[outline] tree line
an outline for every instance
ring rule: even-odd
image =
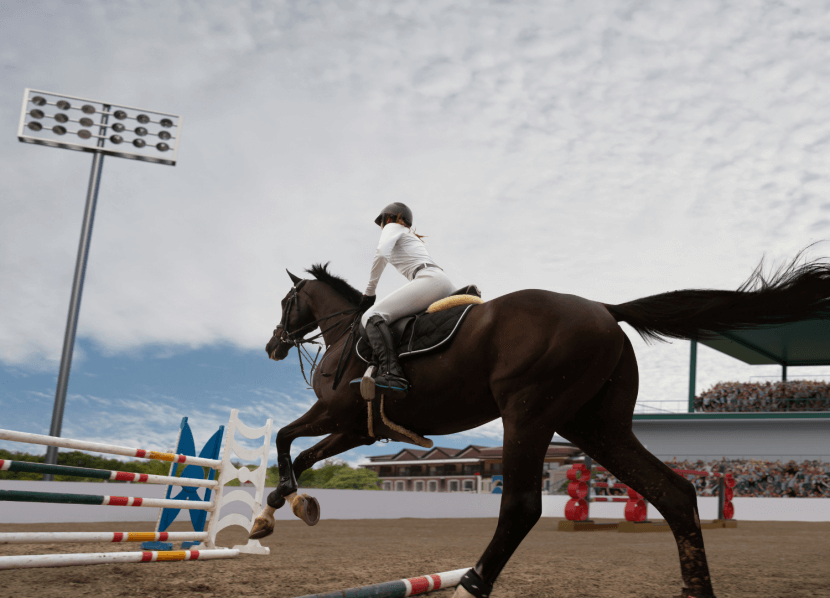
[[[301,488],[356,489],[378,490],[379,486],[377,473],[371,470],[360,468],[354,469],[342,461],[328,460],[320,468],[307,470],[300,477],[298,483]],[[170,474],[170,463],[161,461],[143,461],[135,460],[125,461],[88,454],[80,451],[58,452],[58,465],[166,476]],[[41,463],[45,463],[45,455],[34,455],[0,449],[0,460],[6,460]],[[42,480],[43,474],[24,472],[0,471],[0,480],[38,481]],[[278,466],[274,465],[267,468],[266,487],[276,487],[279,480]],[[105,483],[105,480],[55,474],[54,481],[97,482]],[[180,476],[184,469],[185,465],[177,465],[174,475]],[[239,480],[233,480],[227,486],[239,486]],[[246,465],[251,471],[256,470],[256,466]],[[125,482],[107,481],[107,483],[123,483]]]

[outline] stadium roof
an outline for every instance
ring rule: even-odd
[[[723,332],[715,340],[699,341],[703,344],[746,363],[752,365],[775,364],[786,366],[805,366],[830,365],[830,320],[811,320],[771,328]]]

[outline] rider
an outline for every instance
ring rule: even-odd
[[[421,237],[412,231],[413,219],[412,211],[403,203],[395,202],[385,207],[375,221],[382,229],[380,240],[372,265],[369,282],[361,302],[361,308],[368,308],[361,319],[366,339],[370,345],[380,370],[375,379],[375,386],[400,396],[406,394],[409,384],[399,363],[388,325],[402,317],[423,311],[434,302],[451,295],[454,289],[450,280],[440,267],[434,264]],[[392,264],[409,282],[376,304],[375,289],[387,262]]]

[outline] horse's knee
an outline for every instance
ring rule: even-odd
[[[697,492],[694,483],[684,478],[682,481],[681,488],[691,502],[696,503],[697,501]]]
[[[542,505],[540,500],[536,500],[528,503],[523,511],[525,515],[526,521],[531,527],[539,521],[542,515]]]
[[[303,451],[293,460],[292,467],[293,473],[296,478],[299,479],[303,472],[304,472],[313,466],[318,460],[318,456],[314,450],[311,448]]]
[[[697,505],[697,494],[693,483],[684,478],[672,485],[669,490],[653,503],[654,505],[662,514],[664,510],[673,511],[686,514],[690,511],[696,511]]]
[[[697,502],[697,493],[694,484],[690,481],[684,478],[676,485],[676,487],[679,493],[683,498],[681,499],[684,503],[686,505],[696,506]]]

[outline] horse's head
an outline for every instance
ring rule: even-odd
[[[309,326],[316,321],[310,309],[306,294],[303,290],[308,281],[300,278],[287,271],[292,281],[293,285],[281,302],[282,308],[282,317],[266,347],[269,358],[278,361],[284,359],[292,347],[310,330]]]

